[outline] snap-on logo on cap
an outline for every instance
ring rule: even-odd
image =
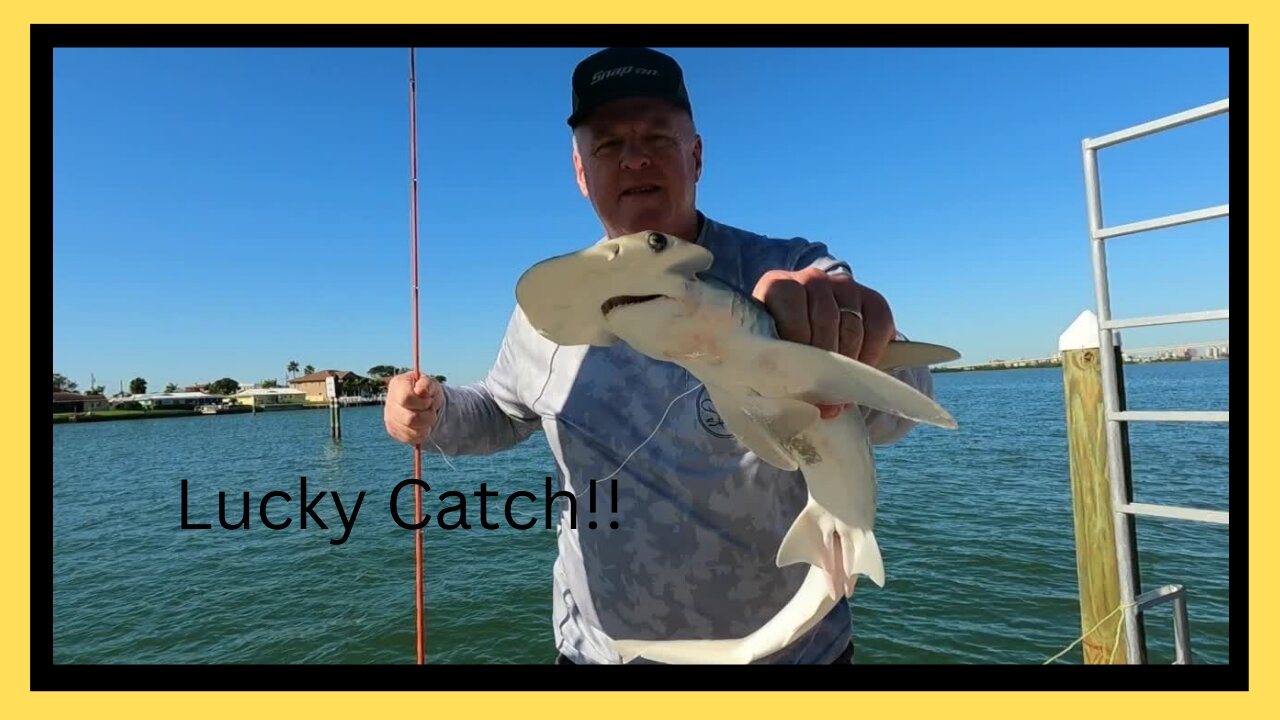
[[[606,70],[597,71],[592,77],[591,84],[593,85],[603,80],[614,77],[619,77],[634,73],[638,75],[653,76],[657,76],[661,73],[655,69],[637,67],[629,65]]]

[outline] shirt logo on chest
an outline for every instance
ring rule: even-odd
[[[727,439],[733,437],[732,433],[728,430],[710,398],[705,384],[697,393],[697,416],[700,424],[705,431],[715,437]]]

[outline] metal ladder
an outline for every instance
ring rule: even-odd
[[[1137,564],[1137,551],[1131,539],[1136,516],[1143,515],[1229,525],[1229,512],[1131,502],[1127,446],[1121,424],[1135,422],[1229,422],[1227,411],[1129,411],[1122,408],[1117,368],[1116,331],[1121,329],[1230,319],[1228,309],[1122,319],[1112,319],[1106,260],[1106,242],[1118,237],[1228,216],[1227,204],[1110,227],[1103,226],[1097,160],[1097,150],[1229,112],[1229,98],[1098,137],[1082,140],[1082,149],[1091,252],[1098,320],[1108,474],[1113,506],[1121,604],[1126,606],[1123,612],[1128,663],[1146,664],[1146,649],[1139,616],[1151,608],[1167,602],[1173,603],[1176,664],[1191,664],[1189,632],[1184,588],[1179,584],[1167,585],[1137,596],[1139,580],[1134,570]]]

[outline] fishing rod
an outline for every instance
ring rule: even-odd
[[[417,173],[416,92],[415,57],[414,48],[410,48],[409,59],[409,98],[411,173],[410,179],[411,239],[412,342],[414,381],[420,376],[418,294],[418,198]],[[423,591],[424,587],[421,484],[422,474],[422,447],[419,443],[414,446],[414,478],[419,481],[414,486],[415,601],[416,611],[416,650],[417,664],[425,664],[425,617]]]

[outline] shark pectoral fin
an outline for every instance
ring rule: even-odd
[[[876,367],[884,372],[888,372],[909,367],[923,367],[955,360],[961,357],[958,351],[945,346],[914,341],[891,341],[886,347]]]
[[[709,396],[727,428],[741,443],[767,463],[784,471],[793,471],[800,467],[787,446],[790,440],[820,419],[820,411],[816,406],[801,401],[782,398],[744,397],[735,395],[725,388],[706,384]]]
[[[958,427],[954,418],[932,398],[895,377],[868,365],[836,353],[807,345],[775,339],[759,352],[757,359],[761,375],[756,391],[771,398],[786,397],[814,404],[834,405],[851,403],[920,422],[950,429]]]

